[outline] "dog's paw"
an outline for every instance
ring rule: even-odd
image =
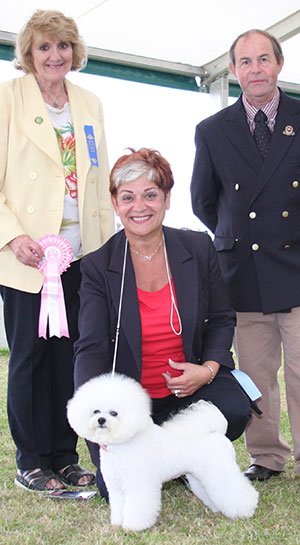
[[[115,516],[111,514],[110,521],[112,526],[119,527],[123,525],[123,518],[119,516]]]
[[[156,522],[157,518],[157,514],[153,512],[154,513],[147,512],[149,513],[136,513],[138,512],[127,514],[124,518],[122,526],[125,530],[140,531],[148,529],[152,527]]]
[[[232,498],[232,501],[229,503],[224,505],[224,509],[222,509],[223,514],[229,518],[233,519],[239,519],[237,518],[245,519],[249,518],[253,516],[256,510],[258,504],[259,494],[257,490],[252,486],[248,490],[242,491],[245,493],[238,494],[237,492],[235,499]]]
[[[139,532],[140,531],[146,530],[152,527],[155,523],[155,520],[153,523],[139,522],[135,522],[137,523],[132,522],[127,524],[124,523],[122,526],[124,530],[129,531]]]
[[[113,528],[117,529],[121,527],[123,525],[114,523],[111,521],[111,526],[112,524]]]

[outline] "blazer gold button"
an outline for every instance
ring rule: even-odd
[[[94,176],[90,178],[90,182],[93,183],[95,183],[95,176]]]
[[[94,217],[98,216],[97,215],[97,210],[93,210],[92,215]]]
[[[249,213],[250,220],[251,219],[255,219],[256,217],[256,213],[253,211]]]
[[[297,181],[293,181],[292,185],[294,189],[295,188],[298,188],[299,184],[299,182]]]
[[[283,248],[284,250],[288,250],[292,247],[288,244],[287,244],[286,245],[285,244]]]
[[[30,178],[33,180],[35,180],[37,177],[37,173],[35,172],[31,172],[30,174]]]
[[[283,211],[282,213],[282,217],[285,218],[289,217],[289,212],[287,211]]]
[[[27,208],[27,212],[31,214],[34,212],[34,207],[32,206],[28,206]]]
[[[252,250],[256,251],[259,250],[259,245],[257,243],[253,243],[255,244],[252,244]]]
[[[235,190],[238,191],[240,187],[238,183],[236,184],[235,185]]]

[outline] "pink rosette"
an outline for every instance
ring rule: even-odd
[[[67,321],[65,304],[63,290],[60,275],[67,270],[70,265],[73,255],[71,244],[64,237],[57,235],[46,235],[37,241],[44,251],[45,257],[38,267],[45,277],[41,295],[41,300],[39,320],[39,329],[38,333],[39,337],[47,338],[46,334],[48,321],[49,321],[49,337],[56,336],[60,338],[61,336],[69,337],[69,333]]]

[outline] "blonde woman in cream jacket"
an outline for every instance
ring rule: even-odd
[[[10,429],[17,448],[16,458],[17,464],[16,484],[28,490],[38,491],[61,488],[67,485],[83,486],[94,481],[93,473],[79,467],[76,449],[77,438],[69,427],[65,413],[66,402],[73,394],[73,343],[77,339],[78,293],[80,281],[80,257],[99,248],[114,232],[114,218],[110,200],[108,176],[109,172],[101,102],[95,95],[69,82],[65,77],[69,70],[79,70],[86,61],[86,50],[74,21],[57,11],[37,10],[18,35],[16,54],[16,66],[25,72],[25,76],[0,85],[0,290],[3,299],[5,327],[10,350],[8,390],[8,413]],[[41,290],[44,278],[37,266],[45,255],[37,241],[40,237],[51,234],[62,235],[70,242],[73,250],[73,261],[62,277],[70,338],[64,337],[38,338],[38,328]]]

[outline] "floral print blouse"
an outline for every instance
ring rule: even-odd
[[[66,102],[63,108],[59,110],[47,104],[46,105],[48,112],[56,134],[64,169],[65,181],[65,186],[64,209],[62,222],[59,234],[68,240],[72,247],[73,251],[73,261],[82,258],[82,250],[79,219],[78,204],[77,178],[76,159],[76,150],[74,130],[72,120],[70,106],[69,102]]]

